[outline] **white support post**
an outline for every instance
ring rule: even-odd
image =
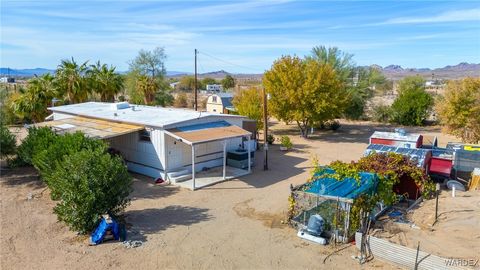
[[[162,132],[163,153],[163,162],[165,181],[168,181],[168,152],[169,150],[167,144],[166,136],[169,136],[164,132]]]
[[[226,151],[227,141],[224,141],[223,144],[223,180],[227,179],[226,178]]]
[[[192,143],[192,190],[195,190],[195,147]]]
[[[247,145],[248,161],[248,173],[252,172],[251,171],[251,159],[250,144],[251,141],[249,140],[251,139],[249,135],[247,141]]]

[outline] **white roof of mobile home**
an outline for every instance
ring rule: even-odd
[[[81,116],[128,123],[165,128],[187,121],[214,116],[219,118],[219,114],[215,114],[206,112],[201,112],[188,109],[167,108],[150,106],[129,104],[126,102],[115,103],[93,102],[82,103],[48,108],[52,112],[72,115]],[[220,115],[224,117],[237,117],[244,118],[243,116],[229,115]]]

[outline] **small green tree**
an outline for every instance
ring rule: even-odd
[[[181,91],[189,92],[194,90],[195,88],[195,78],[192,76],[185,76],[180,79],[179,83],[176,88]],[[203,88],[202,82],[201,81],[197,79],[197,90],[199,90]]]
[[[9,90],[7,86],[3,86],[5,87],[0,87],[0,118],[3,124],[6,125],[17,124],[21,122],[21,120],[15,112],[14,109],[14,105],[20,96],[19,92],[23,92],[23,89],[21,89],[16,92]]]
[[[147,104],[151,105],[155,103],[155,97],[157,92],[166,92],[170,90],[169,84],[165,78],[166,72],[164,63],[167,57],[163,47],[157,47],[152,51],[140,50],[136,58],[129,62],[129,71],[126,77],[126,82],[125,84],[127,93],[131,102],[137,104]]]
[[[352,88],[348,90],[349,96],[349,101],[346,108],[344,113],[345,117],[346,118],[350,120],[357,120],[361,119],[364,113],[364,109],[366,104],[366,97],[359,91],[356,89]]]
[[[476,143],[480,142],[480,78],[466,78],[460,81],[451,81],[447,84],[447,88],[445,93],[445,97],[441,99],[437,102],[437,110],[441,123],[444,125],[446,132],[459,137],[465,142],[470,143]]]
[[[160,91],[155,94],[155,104],[164,107],[172,105],[174,101],[174,98],[170,92],[171,91]]]
[[[426,119],[433,105],[433,97],[425,91],[425,80],[419,76],[413,76],[402,79],[399,84],[398,96],[392,105],[392,122],[403,125],[422,125],[424,120]]]
[[[74,154],[67,156],[60,166],[58,166],[52,176],[52,183],[55,183],[55,189],[59,191],[59,203],[54,207],[54,211],[57,215],[59,220],[64,222],[73,230],[83,233],[87,233],[93,230],[98,223],[101,215],[106,213],[114,217],[119,215],[129,203],[129,195],[132,190],[132,179],[122,161],[119,157],[113,157],[101,149],[83,150]]]
[[[365,106],[368,100],[372,98],[374,93],[380,88],[383,88],[386,81],[386,79],[382,73],[378,69],[374,67],[358,67],[354,69],[354,77],[352,82],[348,81],[347,87],[348,89],[350,99],[345,111],[345,118],[355,120],[361,119],[364,115],[365,111]]]
[[[202,81],[202,85],[205,86],[208,84],[217,84],[217,81],[215,79],[208,77],[204,78]]]
[[[235,87],[236,82],[234,78],[231,75],[227,74],[225,78],[221,81],[222,86],[224,90],[227,90],[232,88]]]
[[[179,93],[175,98],[174,103],[174,107],[181,108],[186,108],[188,105],[188,99],[186,94],[184,93]]]
[[[8,156],[15,154],[16,148],[16,138],[4,124],[0,119],[0,158],[8,158]]]
[[[385,123],[389,122],[392,114],[390,106],[382,104],[377,104],[379,105],[375,105],[372,109],[372,113],[371,117],[373,121]]]
[[[232,102],[235,107],[237,114],[245,116],[256,121],[257,125],[257,129],[263,129],[263,100],[261,90],[254,87],[244,90],[239,91],[233,98]]]

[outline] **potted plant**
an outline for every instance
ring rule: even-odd
[[[285,151],[286,151],[292,148],[293,145],[290,138],[288,137],[290,136],[282,136],[280,140],[281,142],[280,150]]]
[[[275,138],[272,134],[268,134],[267,139],[267,143],[271,145],[272,145],[275,140]]]

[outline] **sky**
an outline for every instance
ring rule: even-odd
[[[436,68],[461,62],[480,63],[480,1],[259,1],[174,1],[77,1],[49,1],[1,0],[1,53],[0,66],[14,68],[44,68],[55,69],[61,60],[73,57],[78,61],[102,62],[116,66],[119,71],[128,70],[128,61],[134,58],[141,49],[152,50],[156,47],[164,47],[167,56],[166,67],[168,71],[194,72],[194,48],[198,49],[198,69],[199,73],[220,70],[237,73],[259,73],[269,69],[274,61],[284,55],[296,55],[302,57],[309,54],[314,46],[335,46],[343,51],[354,55],[353,59],[357,65],[377,64],[383,66],[394,64],[404,67]]]

